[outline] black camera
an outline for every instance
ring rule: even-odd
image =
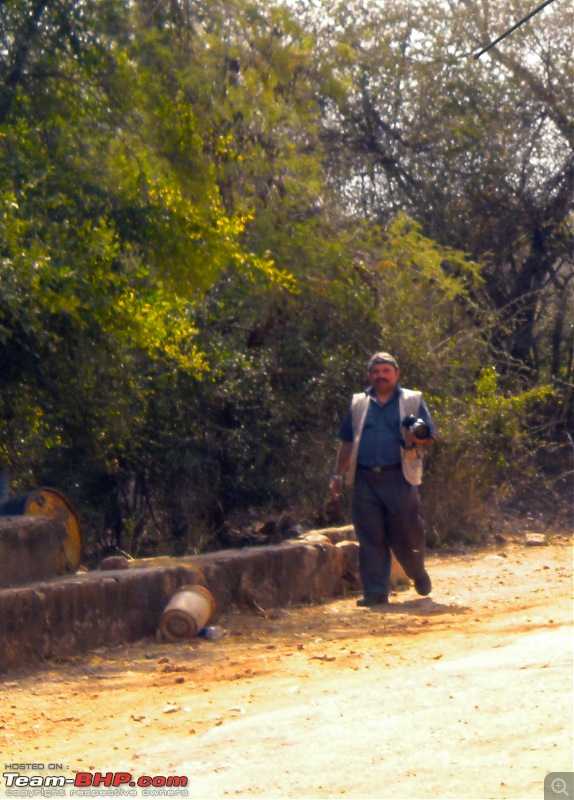
[[[411,430],[415,438],[420,440],[424,440],[428,438],[430,434],[430,428],[422,419],[414,417],[413,415],[408,415],[403,420],[401,424],[406,428]]]

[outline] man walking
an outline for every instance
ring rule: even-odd
[[[372,356],[368,364],[369,389],[353,396],[351,408],[341,424],[337,436],[340,440],[335,467],[329,486],[332,497],[336,500],[340,497],[343,485],[342,476],[347,472],[347,486],[353,489],[353,522],[359,543],[359,570],[365,596],[356,603],[360,606],[372,606],[388,602],[391,561],[391,550],[420,595],[429,595],[433,586],[424,565],[425,545],[424,527],[419,512],[418,486],[422,480],[422,450],[436,441],[435,428],[421,393],[401,388],[397,361],[390,353],[380,352]]]

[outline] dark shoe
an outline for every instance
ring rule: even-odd
[[[414,581],[415,588],[418,594],[424,596],[428,595],[432,590],[432,583],[430,577],[426,571],[425,571],[423,575],[416,579]]]
[[[360,607],[370,607],[374,606],[388,603],[388,595],[384,594],[366,594],[364,597],[357,600],[356,605]]]

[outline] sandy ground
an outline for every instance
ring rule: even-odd
[[[545,774],[573,769],[572,550],[568,539],[554,536],[549,546],[527,547],[517,539],[489,549],[455,556],[431,556],[427,564],[435,585],[431,597],[419,598],[411,587],[394,595],[388,607],[357,609],[354,596],[320,605],[264,613],[229,611],[219,621],[226,633],[218,642],[199,640],[175,645],[150,640],[10,675],[0,683],[0,741],[4,772],[26,776],[75,776],[76,772],[130,773],[132,784],[144,777],[187,777],[186,789],[98,788],[61,790],[61,796],[181,796],[200,799],[240,797],[281,798],[399,798],[403,800],[542,798]],[[33,796],[30,789],[15,789],[0,779],[0,797]]]

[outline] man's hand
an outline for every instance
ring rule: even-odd
[[[352,451],[353,443],[348,441],[340,441],[334,467],[334,472],[331,476],[329,483],[329,488],[332,499],[336,502],[339,500],[343,492],[343,480],[342,476],[347,470],[349,466]]]
[[[341,475],[336,474],[332,475],[329,484],[329,488],[331,496],[334,501],[338,501],[342,495],[343,487],[343,481]]]
[[[406,446],[409,450],[414,445],[430,446],[430,445],[434,444],[435,440],[431,435],[425,439],[420,439],[414,436],[411,428],[403,428],[403,440]]]

